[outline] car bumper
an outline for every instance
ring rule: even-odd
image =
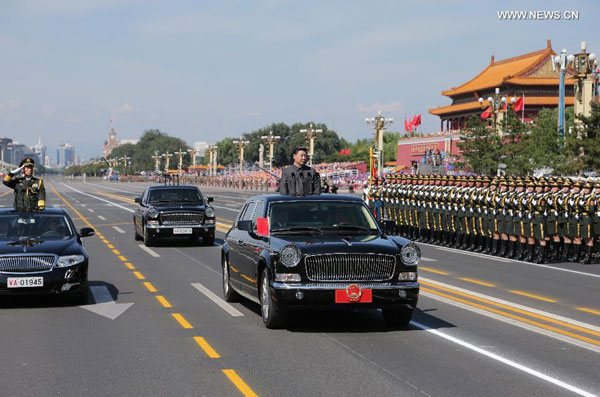
[[[197,236],[210,234],[214,234],[216,225],[215,224],[209,225],[184,225],[176,226],[156,225],[146,224],[146,228],[152,235],[156,237],[161,236],[172,236],[176,237]],[[192,233],[182,234],[175,234],[173,229],[191,229]]]
[[[350,308],[354,309],[359,308],[381,308],[402,305],[408,305],[414,307],[417,305],[420,286],[418,282],[381,284],[373,283],[291,283],[271,282],[271,293],[278,301],[290,306],[329,307]],[[361,287],[361,290],[370,289],[372,296],[372,302],[342,303],[336,303],[336,291],[339,290],[345,291],[350,284],[355,284]]]
[[[0,295],[23,295],[44,294],[67,293],[75,293],[87,288],[88,282],[88,264],[82,264],[64,268],[54,269],[48,272],[32,273],[14,273],[10,274],[4,273],[0,273]],[[43,277],[43,287],[32,287],[8,288],[7,283],[7,278],[23,278],[26,277]]]

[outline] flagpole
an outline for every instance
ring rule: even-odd
[[[521,122],[524,122],[524,113],[525,101],[524,92],[522,92],[522,98],[523,102],[522,107],[522,117]]]

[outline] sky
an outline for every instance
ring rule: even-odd
[[[418,2],[392,1],[272,1],[38,0],[0,0],[0,135],[33,146],[40,136],[52,154],[60,143],[67,142],[75,146],[77,155],[89,158],[101,155],[102,144],[107,138],[111,119],[120,139],[137,139],[146,129],[158,129],[188,142],[205,141],[212,143],[225,137],[234,137],[279,122],[322,122],[350,141],[373,136],[364,119],[380,112],[396,120],[391,130],[402,130],[405,117],[422,113],[424,132],[437,132],[440,127],[439,118],[429,114],[429,109],[451,103],[440,91],[462,84],[488,66],[492,53],[497,60],[545,48],[549,38],[556,53],[565,47],[569,53],[577,53],[582,40],[587,40],[589,52],[600,52],[600,1],[506,1],[498,2],[423,0]],[[499,20],[498,10],[579,12],[579,20]]]

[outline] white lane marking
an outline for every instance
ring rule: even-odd
[[[117,226],[113,226],[113,230],[114,229],[118,232],[122,234],[126,233],[126,232]]]
[[[94,213],[92,212],[96,212],[92,209],[88,208],[88,211]]]
[[[136,192],[120,189],[107,186],[103,185],[86,182],[86,185],[90,185],[104,188],[120,192],[137,194],[139,192]],[[133,187],[132,185],[131,187]]]
[[[226,207],[218,206],[211,204],[212,207],[220,209],[228,210],[234,212],[239,212],[239,207],[238,209],[234,209]]]
[[[600,328],[591,324],[586,323],[537,309],[523,305],[497,298],[470,290],[462,288],[435,280],[423,277],[418,277],[423,281],[460,292],[468,294],[504,305],[531,312],[540,315],[548,317],[577,326],[600,332]]]
[[[84,207],[85,209],[86,205],[82,203],[81,206],[82,207]]]
[[[476,346],[458,338],[446,334],[414,321],[410,323],[418,328],[447,340],[492,359],[529,374],[572,392],[582,396],[590,397],[594,397],[594,394],[586,391],[575,386],[538,371],[512,360],[506,358]]]
[[[149,254],[154,257],[160,257],[160,255],[148,247],[142,244],[139,244],[138,246]]]
[[[104,221],[106,221],[106,218],[100,215],[98,215],[98,218]]]
[[[203,263],[190,256],[184,252],[176,248],[171,248],[175,251],[186,257],[192,261],[202,266],[208,270],[216,274],[220,277],[222,276],[222,273],[219,271],[217,271]]]
[[[600,347],[560,334],[541,328],[510,318],[462,303],[421,290],[420,295],[469,311],[515,326],[564,342],[598,353],[600,353]]]
[[[200,283],[191,283],[192,286],[202,293],[220,307],[233,317],[238,317],[245,315],[239,311],[231,305],[226,302]]]
[[[127,211],[132,213],[135,211],[132,209],[128,208],[121,205],[102,198],[86,193],[85,193],[65,184],[66,183],[62,183],[64,186],[76,192],[81,194],[104,202],[109,204]]]
[[[114,320],[126,311],[130,307],[135,303],[125,303],[117,304],[112,297],[109,290],[106,286],[90,286],[89,288],[94,298],[95,304],[79,306],[82,308],[108,318]]]
[[[434,262],[438,260],[436,259],[424,257],[421,257],[420,260],[426,262]]]
[[[579,271],[568,269],[561,268],[548,265],[532,263],[523,261],[502,258],[504,262],[511,262],[519,263],[531,266],[549,269],[559,271],[567,272],[596,278],[600,278],[600,274],[595,274]],[[437,249],[453,252],[460,254],[470,254],[474,256],[481,256],[482,258],[499,260],[500,258],[494,256],[483,254],[478,254],[468,253],[461,250],[444,247],[440,247],[435,245],[424,243],[417,243],[420,244],[425,245],[433,247]]]

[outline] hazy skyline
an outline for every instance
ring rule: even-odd
[[[0,3],[0,46],[2,50],[0,104],[0,134],[33,146],[40,135],[52,154],[59,142],[74,144],[78,155],[88,158],[99,155],[113,118],[119,138],[138,138],[144,130],[156,128],[185,140],[214,142],[227,136],[235,137],[275,122],[291,123],[312,121],[326,124],[348,140],[372,136],[364,120],[380,111],[397,122],[390,130],[403,130],[404,116],[423,114],[423,131],[439,131],[439,119],[427,113],[430,108],[451,103],[440,91],[466,82],[487,66],[493,53],[497,60],[544,48],[550,38],[555,51],[565,48],[571,53],[578,52],[581,40],[587,40],[589,51],[599,53],[598,26],[600,6],[594,2],[537,1],[526,4],[514,1],[499,3],[427,1],[416,3],[373,1],[286,2],[268,1],[247,2],[241,1],[131,1],[91,0],[19,1],[5,0]],[[512,21],[500,20],[496,12],[503,10],[579,11],[579,20]]]

